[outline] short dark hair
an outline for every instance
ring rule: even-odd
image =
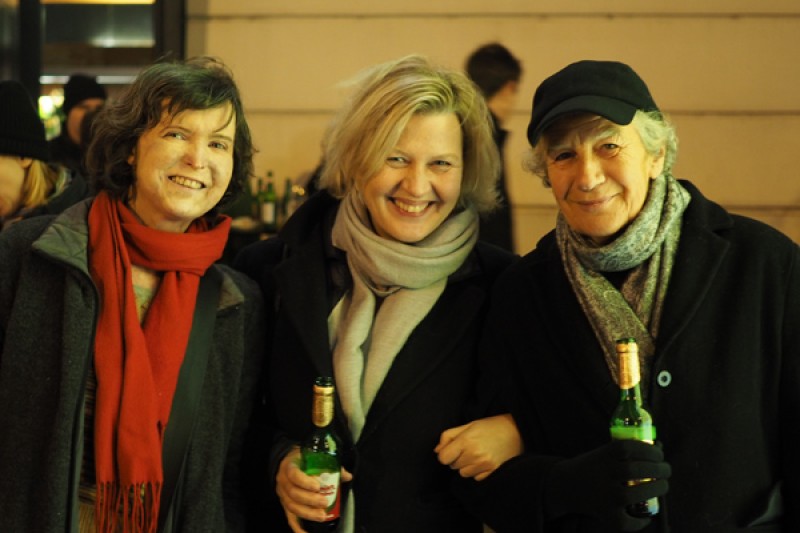
[[[134,168],[127,162],[142,134],[158,125],[164,112],[173,116],[185,110],[206,110],[230,103],[236,120],[232,179],[220,202],[213,211],[229,202],[243,190],[253,172],[252,158],[254,151],[251,135],[238,89],[228,68],[219,60],[208,57],[199,57],[183,61],[162,61],[145,68],[118,98],[104,106],[94,121],[91,140],[86,157],[88,172],[95,192],[106,191],[113,197],[126,200],[135,179]]]
[[[467,74],[480,89],[485,98],[490,98],[507,83],[511,81],[519,82],[522,74],[521,62],[504,46],[498,43],[490,43],[477,48],[469,57],[466,64]]]

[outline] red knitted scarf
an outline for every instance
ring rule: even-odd
[[[162,443],[180,368],[188,341],[200,276],[222,255],[230,225],[230,218],[223,215],[213,229],[202,219],[196,220],[185,233],[170,233],[148,228],[120,201],[100,193],[93,203],[88,217],[90,270],[100,294],[100,311],[96,332],[94,360],[98,384],[95,408],[95,458],[97,489],[96,513],[98,532],[116,533],[121,525],[124,533],[156,532],[163,476],[162,465]],[[139,322],[132,281],[131,263],[162,273],[162,280],[143,323]]]

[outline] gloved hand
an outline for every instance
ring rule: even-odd
[[[666,494],[668,490],[668,479],[671,474],[671,466],[666,463],[660,446],[632,440],[617,440],[579,456],[558,462],[553,466],[545,487],[545,513],[549,520],[572,514],[588,515],[596,518],[604,523],[621,531],[638,531],[650,524],[651,518],[636,518],[626,513],[625,506]],[[628,480],[653,479],[636,485],[628,485]]]

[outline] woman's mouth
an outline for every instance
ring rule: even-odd
[[[400,210],[410,214],[418,214],[423,212],[432,202],[413,203],[409,203],[399,199],[394,198],[396,199],[392,199],[392,203]]]
[[[202,182],[181,176],[170,176],[169,178],[172,182],[187,188],[198,190],[204,188],[204,184]]]

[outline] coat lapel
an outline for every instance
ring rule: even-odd
[[[285,259],[274,271],[277,291],[281,299],[279,304],[289,323],[297,332],[305,352],[311,359],[319,375],[333,375],[333,370],[328,342],[327,319],[327,282],[324,253],[321,246],[305,246]]]
[[[413,332],[405,345],[395,359],[370,409],[360,439],[360,443],[366,442],[371,434],[403,399],[414,392],[415,388],[423,381],[447,358],[461,355],[452,355],[455,347],[470,328],[474,328],[476,324],[476,316],[487,296],[483,287],[476,284],[458,282],[448,286],[433,308]]]
[[[554,357],[560,359],[556,364],[566,365],[587,396],[592,399],[592,404],[605,411],[612,408],[618,399],[619,391],[606,362],[604,354],[597,340],[593,330],[576,297],[564,298],[565,294],[573,295],[573,289],[566,276],[554,239],[550,251],[550,259],[542,264],[550,271],[542,274],[538,269],[529,271],[532,277],[531,286],[540,287],[540,293],[533,295],[534,305],[539,308],[535,316],[543,318],[543,328],[549,332],[569,332],[563,335],[553,334],[553,341],[557,349],[556,353],[537,355],[541,357]],[[541,280],[551,280],[542,284]]]
[[[692,230],[682,232],[664,307],[657,345],[659,357],[666,353],[675,340],[693,319],[705,298],[721,265],[730,243],[715,233],[714,229],[732,225],[731,219],[721,208],[708,201],[692,188],[693,200],[685,218],[685,225]]]

